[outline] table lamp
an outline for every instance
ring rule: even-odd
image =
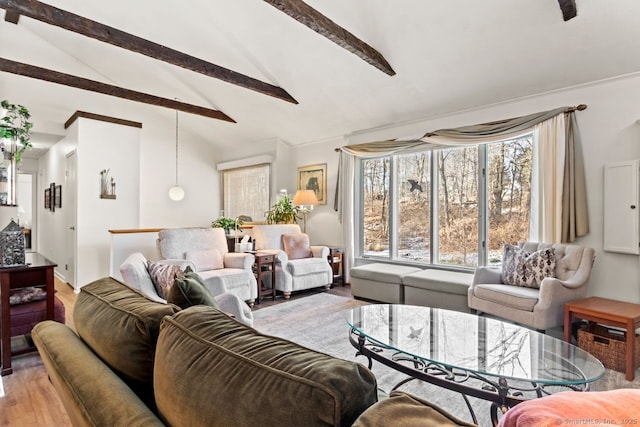
[[[300,206],[303,216],[303,233],[306,233],[307,214],[312,211],[314,206],[319,204],[315,192],[312,190],[298,190],[295,195],[293,199],[293,204],[299,206]]]

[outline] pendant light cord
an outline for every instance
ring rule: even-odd
[[[178,185],[178,110],[175,110],[175,114],[176,118],[175,120],[176,126],[176,137],[175,135],[176,142],[176,146],[175,151],[176,151],[175,155],[176,163],[175,171],[176,177],[176,185]]]

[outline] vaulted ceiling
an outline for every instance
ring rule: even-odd
[[[307,4],[362,43],[388,62],[389,72],[358,51],[358,47],[330,36],[317,18],[304,25],[293,18],[303,13],[293,0],[191,0],[181,3],[162,0],[49,0],[47,4],[235,72],[289,94],[298,104],[200,73],[119,47],[26,16],[0,22],[0,56],[4,64],[26,64],[87,80],[172,101],[161,107],[0,71],[0,98],[25,105],[32,110],[36,133],[44,139],[50,134],[63,134],[62,125],[77,109],[147,123],[172,120],[176,99],[182,104],[223,112],[237,123],[194,114],[182,114],[180,127],[220,147],[256,144],[276,136],[293,145],[322,140],[360,130],[479,106],[640,71],[640,3],[636,0],[480,0],[400,0],[336,1],[308,0]],[[29,4],[32,0],[0,0],[0,5]],[[574,4],[578,15],[565,21]]]

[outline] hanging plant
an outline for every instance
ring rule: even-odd
[[[0,120],[0,140],[5,139],[15,139],[18,144],[16,151],[13,153],[16,163],[20,163],[22,154],[25,150],[32,147],[30,140],[30,135],[33,124],[30,120],[30,113],[28,109],[22,105],[12,104],[6,100],[0,101],[0,106],[4,111],[4,115]],[[7,149],[4,145],[4,142],[1,142],[3,152]]]
[[[267,219],[267,223],[271,224],[286,223],[284,224],[297,223],[297,220],[300,219],[299,214],[300,209],[299,206],[294,206],[291,197],[288,195],[284,195],[280,200],[273,205],[272,209],[268,212]]]

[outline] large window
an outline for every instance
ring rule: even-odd
[[[362,160],[360,173],[362,188],[360,206],[361,256],[419,263],[474,267],[480,265],[497,265],[501,262],[502,244],[528,240],[530,204],[532,141],[531,135],[517,139],[470,147],[456,147]]]

